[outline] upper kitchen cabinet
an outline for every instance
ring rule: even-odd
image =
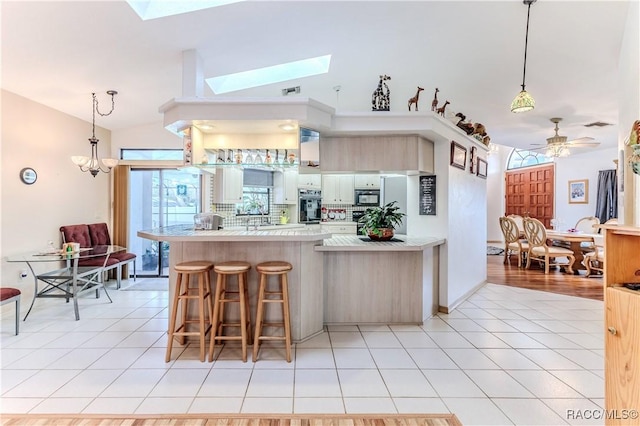
[[[241,168],[231,167],[221,169],[217,169],[214,180],[214,191],[212,199],[214,203],[234,204],[242,202],[243,194],[243,171]]]
[[[354,189],[380,189],[381,186],[380,175],[354,175]]]
[[[336,204],[353,205],[355,201],[354,198],[354,175],[322,175],[322,204]]]
[[[434,173],[434,148],[432,142],[418,135],[400,135],[398,136],[344,136],[322,137],[320,147],[320,162],[323,172],[364,172],[371,171]]]
[[[298,200],[298,173],[294,170],[287,170],[283,172],[274,172],[274,203],[279,204],[295,205]]]
[[[317,173],[311,174],[306,174],[300,173],[298,176],[298,187],[304,189],[314,189],[321,190],[321,175]]]

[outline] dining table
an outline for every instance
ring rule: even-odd
[[[598,242],[603,238],[602,234],[586,233],[579,231],[571,231],[551,230],[547,229],[546,232],[547,239],[557,241],[565,242],[569,244],[569,248],[574,253],[575,261],[572,267],[575,275],[579,274],[579,270],[587,270],[583,262],[584,257],[582,249],[583,249],[582,243],[591,243],[595,245]]]
[[[75,319],[80,320],[78,301],[78,297],[88,292],[95,291],[96,298],[100,298],[100,289],[104,289],[106,295],[110,303],[112,302],[103,280],[103,275],[109,256],[113,253],[125,251],[125,247],[114,245],[100,245],[71,251],[64,251],[60,249],[51,249],[7,256],[7,262],[25,262],[34,278],[34,294],[29,308],[23,320],[25,322],[32,309],[37,298],[65,298],[68,303],[71,298],[74,305]],[[34,265],[44,263],[57,264],[55,269],[42,273],[35,273]],[[90,263],[94,266],[83,266],[83,263]]]

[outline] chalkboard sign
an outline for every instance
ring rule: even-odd
[[[436,215],[436,175],[430,175],[428,176],[420,176],[419,195],[420,200],[419,203],[420,215]]]

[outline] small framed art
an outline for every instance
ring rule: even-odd
[[[451,144],[451,148],[450,165],[454,167],[461,168],[459,169],[465,170],[466,166],[467,150],[464,146],[452,140]]]
[[[581,180],[574,180],[568,181],[568,188],[569,204],[588,204],[588,179],[583,179]]]
[[[478,158],[477,159],[477,176],[486,179],[487,175],[487,163],[484,159]]]

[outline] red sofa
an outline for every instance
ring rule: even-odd
[[[93,224],[82,224],[62,226],[60,228],[63,243],[74,242],[80,243],[81,248],[97,246],[98,245],[111,245],[111,241],[109,231],[106,223],[97,223]],[[136,269],[135,265],[136,259],[136,255],[132,253],[122,252],[110,254],[105,270],[116,270],[117,289],[120,289],[121,285],[122,266],[133,262],[133,272],[134,282],[136,279]],[[79,260],[78,266],[102,266],[104,259],[96,258],[92,259]]]

